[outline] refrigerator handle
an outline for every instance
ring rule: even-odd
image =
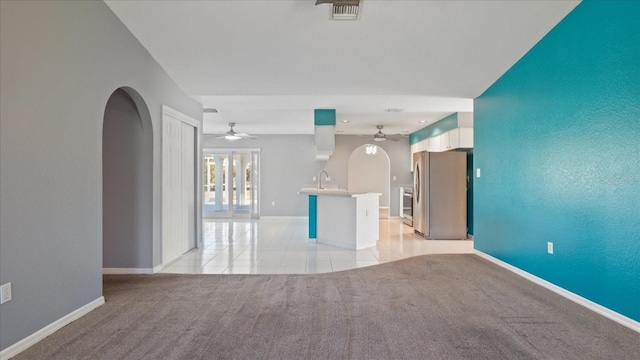
[[[414,193],[416,198],[416,202],[420,202],[420,168],[419,163],[416,163],[415,169],[414,182]]]

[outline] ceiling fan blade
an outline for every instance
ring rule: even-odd
[[[388,140],[397,141],[399,140],[408,138],[408,136],[406,135],[399,134],[396,134],[392,135],[386,135],[386,137]]]
[[[242,138],[255,139],[258,137],[256,136],[250,135],[246,133],[237,133],[234,135]]]

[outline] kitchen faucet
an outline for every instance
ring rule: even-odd
[[[322,184],[321,186],[322,173],[324,173],[327,180],[329,180],[329,176],[327,172],[324,170],[322,170],[318,175],[318,181],[317,188],[319,189],[323,189]]]

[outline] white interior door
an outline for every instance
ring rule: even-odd
[[[180,119],[177,114],[163,112],[163,121],[162,146],[163,152],[162,169],[162,260],[163,264],[167,264],[196,247],[196,231],[197,227],[196,204],[196,158],[198,153],[196,146],[197,127],[187,119]]]
[[[194,156],[195,152],[195,128],[187,123],[181,123],[181,168],[179,173],[181,177],[180,195],[181,211],[181,222],[180,226],[181,230],[181,251],[180,255],[185,253],[194,248],[196,244],[195,237],[195,220],[196,216],[195,211],[195,160]]]

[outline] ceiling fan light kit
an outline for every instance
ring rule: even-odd
[[[375,134],[374,135],[374,141],[385,141],[386,139],[386,135],[382,132],[383,126],[384,125],[377,125],[378,132]]]
[[[243,139],[255,139],[258,137],[243,133],[239,133],[234,130],[234,125],[235,127],[236,123],[232,122],[229,123],[230,129],[224,136],[218,137],[215,139],[225,139],[231,141],[233,141]]]
[[[397,141],[403,138],[407,138],[407,136],[402,134],[396,134],[388,135],[382,132],[384,125],[377,125],[378,132],[373,135],[372,139],[377,142],[382,141],[390,140],[393,141]]]

